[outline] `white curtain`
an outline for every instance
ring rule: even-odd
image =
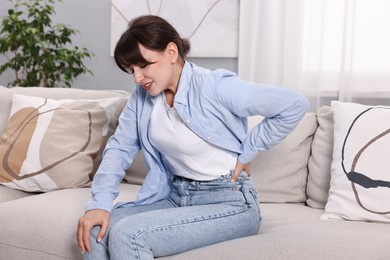
[[[307,96],[311,102],[311,110],[315,111],[319,106],[329,105],[331,100],[337,100],[367,104],[375,104],[390,105],[390,1],[386,0],[240,0],[240,32],[238,70],[239,76],[244,79],[262,83],[273,84],[296,89]]]

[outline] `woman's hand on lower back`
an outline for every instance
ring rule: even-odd
[[[241,171],[245,170],[244,171],[249,175],[247,176],[251,176],[250,165],[250,163],[246,164],[241,163],[238,159],[232,176],[231,179],[232,182],[236,181],[240,175]]]

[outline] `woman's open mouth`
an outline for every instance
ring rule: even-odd
[[[142,85],[143,88],[148,91],[152,88],[153,84],[153,82],[149,82],[149,83]]]

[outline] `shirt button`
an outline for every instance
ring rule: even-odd
[[[189,124],[190,122],[189,118],[188,120],[187,118],[186,123]]]
[[[209,136],[208,135],[207,140],[210,140],[212,138]]]

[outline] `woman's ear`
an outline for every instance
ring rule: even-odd
[[[173,42],[169,42],[167,46],[166,51],[169,57],[170,62],[173,64],[178,60],[179,54],[177,45]]]

